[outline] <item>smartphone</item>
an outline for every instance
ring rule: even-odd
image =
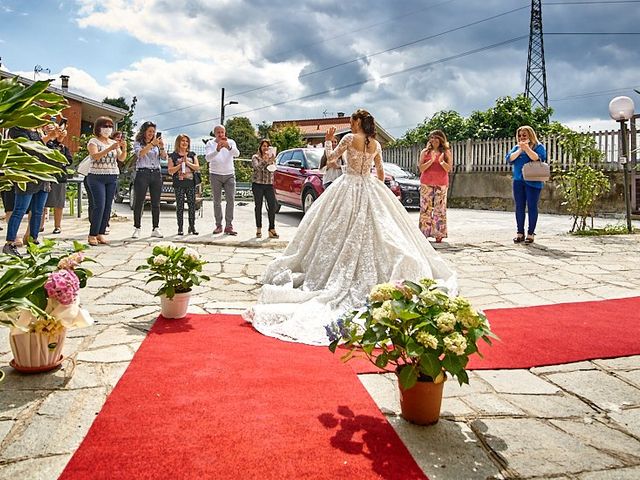
[[[159,138],[157,139],[161,138],[162,134],[161,132],[157,132],[156,134],[156,138]]]
[[[271,156],[275,156],[277,152],[277,148],[273,146],[270,146],[268,149],[269,153]]]
[[[59,126],[63,128],[67,125],[68,121],[69,120],[65,117],[61,117],[59,122]]]

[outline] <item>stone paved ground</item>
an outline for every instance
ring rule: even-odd
[[[523,370],[472,371],[471,384],[460,389],[455,382],[446,382],[442,420],[434,427],[416,427],[401,420],[398,399],[393,379],[383,375],[362,375],[361,380],[431,480],[501,478],[640,479],[640,356]],[[82,291],[82,301],[97,321],[93,327],[70,332],[64,350],[67,357],[59,371],[24,377],[7,366],[11,358],[6,329],[0,329],[0,367],[7,375],[0,387],[0,478],[23,479],[55,479],[80,443],[102,405],[128,365],[159,312],[158,302],[141,274],[133,271],[151,251],[152,239],[128,240],[132,226],[127,205],[120,205],[120,221],[112,221],[111,246],[93,248],[90,253],[99,263],[88,287]],[[462,293],[481,309],[636,296],[640,294],[640,236],[574,238],[564,234],[570,222],[565,216],[541,216],[537,241],[533,246],[514,245],[512,213],[451,210],[450,215],[450,239],[436,248],[457,270]],[[212,262],[206,266],[212,281],[197,289],[192,301],[191,312],[239,312],[254,302],[265,265],[280,252],[295,231],[301,214],[289,211],[277,216],[281,240],[254,240],[251,204],[237,207],[239,237],[212,236],[210,203],[198,225],[201,235],[182,239],[193,243]],[[65,218],[61,240],[86,239],[87,221]],[[164,209],[161,224],[167,234],[174,223],[172,209]]]

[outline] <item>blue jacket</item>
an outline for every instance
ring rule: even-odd
[[[505,156],[506,161],[513,165],[513,181],[524,181],[528,185],[534,188],[542,189],[544,184],[543,182],[537,181],[525,181],[522,175],[522,169],[525,163],[527,163],[531,161],[527,154],[523,152],[512,162],[510,160],[510,155],[519,148],[516,144]],[[547,159],[546,150],[543,144],[539,143],[533,148],[541,161],[546,162]]]

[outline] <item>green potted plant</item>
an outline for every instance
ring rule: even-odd
[[[409,281],[381,284],[374,286],[364,307],[350,312],[326,328],[330,343],[329,348],[334,353],[338,347],[346,351],[342,361],[347,361],[355,356],[363,355],[380,369],[396,373],[399,384],[402,414],[405,419],[420,424],[435,424],[439,418],[443,384],[448,374],[456,377],[460,385],[470,382],[465,368],[471,355],[478,353],[477,343],[481,339],[491,345],[491,338],[496,338],[491,331],[486,316],[480,311],[475,310],[465,298],[459,296],[452,298],[431,279],[423,279],[416,283]],[[419,411],[413,411],[415,407],[420,407]],[[432,405],[426,405],[432,399]]]
[[[29,244],[26,255],[22,257],[0,254],[0,324],[10,328],[10,343],[14,356],[11,365],[19,371],[36,372],[51,370],[62,362],[62,349],[67,330],[91,325],[93,321],[88,312],[80,307],[79,298],[79,290],[85,287],[91,272],[82,266],[83,262],[88,260],[82,251],[87,247],[75,241],[72,250],[56,250],[54,240],[44,240],[41,245]]]
[[[164,318],[182,318],[186,316],[191,294],[192,287],[199,285],[204,280],[209,280],[208,276],[202,273],[202,268],[206,263],[195,249],[188,247],[181,247],[171,242],[160,242],[153,247],[152,254],[147,258],[146,263],[137,267],[136,271],[147,270],[151,271],[146,283],[158,281],[162,282],[155,295],[161,297],[161,313]]]

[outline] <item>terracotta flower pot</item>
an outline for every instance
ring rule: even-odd
[[[21,372],[30,373],[45,372],[56,368],[63,360],[62,350],[66,336],[66,329],[63,329],[61,333],[51,336],[47,334],[43,334],[30,332],[26,333],[10,333],[10,343],[14,358],[10,363],[12,367]]]
[[[176,293],[173,298],[169,299],[165,295],[161,295],[161,313],[164,318],[173,319],[183,318],[186,316],[191,295],[191,291],[183,293]]]
[[[412,423],[420,425],[431,425],[438,422],[440,414],[444,383],[446,376],[443,376],[443,381],[436,383],[429,381],[418,381],[412,388],[404,389],[399,381],[398,383],[400,394],[401,414],[404,419]]]

